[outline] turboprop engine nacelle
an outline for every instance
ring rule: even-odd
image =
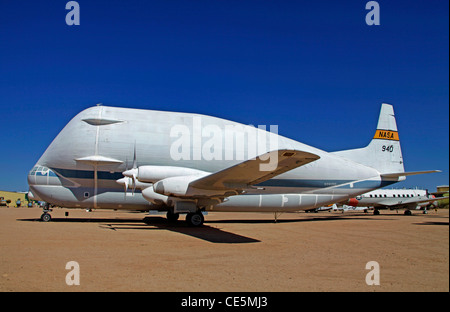
[[[159,205],[165,204],[168,205],[169,203],[169,197],[161,194],[156,193],[153,189],[153,187],[148,187],[142,191],[142,196],[148,201],[154,204]]]
[[[183,196],[187,195],[188,190],[190,182],[199,178],[198,176],[181,176],[176,177],[172,177],[163,179],[157,182],[153,185],[153,189],[156,193],[168,196],[168,195],[179,196]]]
[[[153,185],[153,191],[157,193],[162,195],[178,197],[189,196],[217,196],[219,197],[236,195],[239,192],[227,189],[221,190],[214,190],[202,189],[190,186],[191,181],[192,182],[202,177],[198,175],[194,175],[192,176],[186,176],[172,177],[160,180]]]
[[[137,179],[142,182],[154,183],[161,180],[168,178],[174,177],[189,176],[197,176],[197,178],[205,175],[210,173],[199,170],[189,168],[169,166],[161,166],[145,165],[138,168],[136,175]],[[123,174],[127,176],[126,172]]]

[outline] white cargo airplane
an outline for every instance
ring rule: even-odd
[[[342,213],[350,211],[354,212],[355,211],[359,211],[359,212],[363,211],[363,212],[367,213],[369,209],[369,207],[360,207],[347,205],[337,206],[335,203],[332,208],[333,211],[341,211]]]
[[[428,190],[412,189],[379,189],[355,197],[348,200],[347,205],[353,207],[358,207],[362,208],[373,207],[375,216],[379,214],[379,209],[405,209],[404,214],[407,215],[411,215],[411,210],[420,209],[424,209],[425,214],[427,208],[433,206],[437,206],[437,201],[449,198],[445,197],[437,198],[433,195],[428,194]]]
[[[52,142],[28,175],[30,198],[46,201],[48,205],[72,208],[99,209],[117,209],[147,211],[153,210],[166,211],[168,220],[177,220],[180,213],[187,213],[186,220],[190,225],[199,226],[204,222],[203,211],[261,212],[280,212],[306,210],[342,201],[363,193],[404,180],[406,176],[440,171],[405,172],[393,108],[390,104],[382,104],[376,133],[369,145],[363,148],[330,153],[255,127],[205,115],[110,107],[98,105],[82,111],[71,120]],[[51,218],[47,206],[40,219],[48,222]]]

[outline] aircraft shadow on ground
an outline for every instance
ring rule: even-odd
[[[273,219],[260,219],[256,220],[246,219],[238,219],[222,220],[218,220],[204,221],[210,223],[232,223],[253,224],[266,224],[281,223],[279,224],[286,223],[292,223],[315,222],[327,221],[346,220],[373,220],[377,218],[371,217],[363,218],[359,217],[359,218],[344,216],[328,216],[326,217],[303,218],[293,219],[279,219],[276,221]],[[385,217],[383,220],[387,220]]]
[[[205,225],[201,227],[189,227],[184,221],[172,222],[168,222],[164,217],[146,217],[143,219],[122,219],[88,218],[52,218],[51,222],[84,223],[99,223],[100,228],[117,231],[118,230],[166,230],[186,235],[214,243],[240,244],[241,243],[256,243],[261,241],[256,239],[225,231],[218,228]],[[18,219],[18,221],[40,221],[40,219]]]
[[[430,222],[414,223],[416,225],[440,225],[449,226],[449,222],[437,221],[428,221]]]
[[[219,224],[223,223],[230,224],[271,224],[275,223],[274,219],[260,219],[256,220],[248,219],[216,220],[206,220],[203,227],[190,227],[184,221],[168,222],[166,218],[155,216],[148,216],[143,219],[126,219],[104,218],[52,218],[52,222],[75,223],[100,223],[99,228],[116,231],[119,230],[165,230],[186,235],[207,241],[213,243],[238,244],[245,243],[256,243],[261,242],[260,240],[225,231],[216,227],[210,226],[207,224]],[[372,217],[358,218],[350,216],[329,216],[325,217],[320,217],[296,219],[278,219],[277,222],[281,224],[286,223],[318,222],[340,220],[373,220],[377,218]],[[18,219],[18,221],[31,221],[35,222],[41,219]]]

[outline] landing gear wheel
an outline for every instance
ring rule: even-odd
[[[47,213],[43,213],[41,216],[41,221],[46,222],[52,221],[51,220],[51,215]]]
[[[167,220],[170,222],[174,222],[178,220],[179,216],[179,214],[177,213],[173,213],[173,212],[169,210],[166,215]]]
[[[190,226],[199,227],[203,225],[204,219],[203,215],[201,212],[198,212],[194,213],[188,213],[186,217],[186,221]]]
[[[380,213],[378,209],[376,209],[373,211],[373,215],[380,215]]]
[[[405,210],[404,213],[404,215],[412,215],[412,212],[409,210]]]

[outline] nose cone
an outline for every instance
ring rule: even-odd
[[[125,177],[129,177],[132,178],[133,176],[137,176],[138,172],[138,169],[137,168],[133,168],[128,170],[127,170],[122,173]]]
[[[126,177],[116,180],[116,184],[117,183],[121,185],[128,185],[128,180],[129,178],[127,177]]]

